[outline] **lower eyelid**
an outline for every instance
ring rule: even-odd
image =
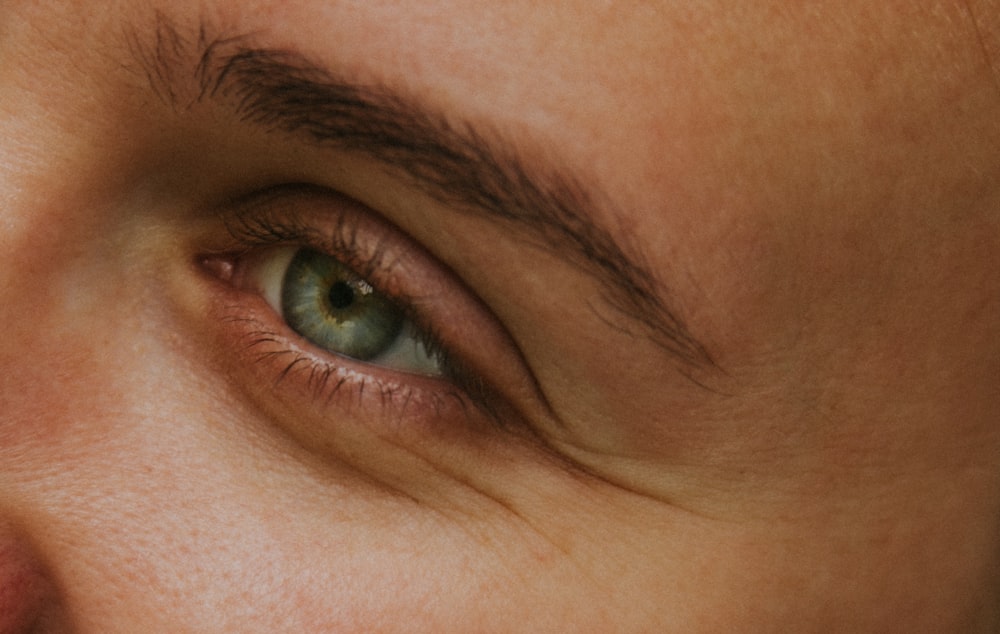
[[[495,429],[495,422],[458,388],[441,379],[387,371],[345,358],[327,359],[297,344],[268,313],[270,309],[261,298],[245,292],[230,290],[213,304],[212,317],[222,341],[221,350],[234,352],[222,358],[228,376],[241,386],[248,397],[301,433],[320,436],[334,432],[338,426],[360,423],[380,433],[413,433],[419,435],[453,435]],[[298,429],[309,425],[320,428]]]

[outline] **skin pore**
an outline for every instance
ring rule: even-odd
[[[440,2],[15,2],[0,8],[0,516],[0,632],[412,631],[509,632],[991,632],[1000,628],[1000,271],[1000,91],[995,2],[846,2],[796,7],[783,3]],[[285,325],[270,272],[289,247],[307,247],[337,258],[401,307],[440,361],[441,376],[347,358],[320,349]]]

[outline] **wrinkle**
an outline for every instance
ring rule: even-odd
[[[980,51],[990,77],[998,96],[1000,96],[1000,71],[995,58],[995,52],[991,49],[987,31],[974,5],[975,0],[962,0],[962,6],[968,17],[974,32],[976,43]],[[995,26],[992,35],[996,35]]]

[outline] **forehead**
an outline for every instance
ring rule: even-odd
[[[91,84],[117,81],[132,72],[131,90],[164,71],[172,79],[193,77],[201,53],[212,43],[249,41],[256,46],[295,51],[311,61],[357,81],[393,86],[440,111],[500,132],[525,154],[536,154],[592,181],[595,189],[606,193],[631,233],[641,237],[648,252],[667,254],[681,268],[726,269],[703,261],[723,241],[731,250],[752,249],[766,227],[809,224],[827,209],[804,198],[866,180],[877,168],[887,179],[914,155],[902,146],[953,106],[959,94],[983,83],[972,78],[981,54],[969,14],[957,3],[866,3],[854,0],[795,8],[785,3],[559,2],[417,2],[221,1],[120,3],[115,8],[84,3],[23,4],[24,23],[1,21],[0,69],[9,55],[36,60],[26,82],[44,85],[52,102],[89,101]],[[136,57],[184,63],[136,65]],[[58,48],[62,57],[28,51]],[[75,111],[64,109],[69,127]],[[106,111],[119,107],[111,98]]]
[[[201,52],[212,43],[248,40],[257,46],[293,50],[317,64],[359,81],[394,86],[441,111],[499,130],[522,146],[519,151],[547,153],[549,161],[593,179],[649,244],[666,250],[687,249],[699,255],[710,251],[717,233],[787,208],[798,213],[804,205],[786,205],[790,192],[815,191],[870,174],[870,168],[855,160],[855,174],[834,173],[846,167],[837,157],[857,152],[862,143],[887,149],[909,130],[924,127],[971,85],[968,60],[980,56],[974,25],[961,3],[837,2],[797,8],[778,1],[758,3],[590,2],[334,2],[309,1],[122,2],[115,6],[78,2],[21,5],[23,22],[1,20],[0,69],[6,56],[36,60],[26,82],[47,85],[53,102],[79,97],[95,82],[116,81],[126,67],[142,82],[141,72],[191,77]],[[182,58],[182,64],[134,65],[136,58]],[[59,48],[62,58],[33,52]],[[675,235],[685,235],[689,246],[676,245]]]
[[[56,33],[77,31],[58,42],[71,50],[75,64],[104,51],[118,56],[135,43],[128,34],[160,53],[170,54],[177,42],[164,38],[163,24],[169,24],[183,41],[253,37],[269,47],[290,48],[345,72],[405,87],[419,96],[496,122],[540,130],[581,162],[618,167],[619,171],[667,179],[678,161],[690,164],[689,153],[703,151],[720,137],[747,136],[778,118],[784,130],[807,114],[811,121],[844,118],[843,114],[893,98],[918,70],[925,77],[955,68],[947,53],[956,48],[974,49],[975,29],[960,3],[885,3],[841,2],[796,9],[780,2],[753,3],[593,2],[431,2],[423,3],[218,0],[214,2],[120,3],[116,8],[80,3],[54,3],[29,11],[37,27],[21,37],[54,42]]]

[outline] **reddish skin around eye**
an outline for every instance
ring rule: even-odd
[[[39,567],[27,550],[12,537],[0,533],[0,634],[13,634],[27,630],[37,616],[46,596],[47,584]]]

